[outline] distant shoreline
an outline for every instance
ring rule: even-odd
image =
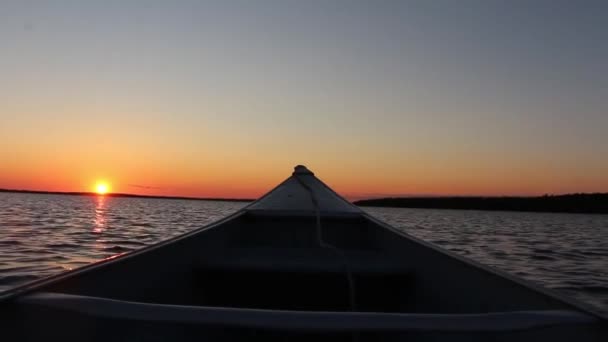
[[[97,196],[114,197],[137,198],[167,199],[174,200],[183,200],[206,201],[242,202],[252,202],[254,199],[232,198],[210,198],[196,197],[174,196],[166,196],[144,195],[133,194],[115,193],[110,193],[102,195],[92,192],[64,192],[50,191],[28,190],[4,189],[0,189],[0,193],[16,193],[35,194],[58,195],[83,196]]]
[[[608,214],[608,193],[582,193],[576,194],[533,196],[528,197],[520,196],[485,197],[481,196],[470,196],[422,197],[393,197],[357,200],[352,204],[363,207],[379,207],[433,209],[473,210],[535,212],[601,214]],[[256,199],[236,198],[213,198],[178,196],[162,196],[116,193],[110,193],[102,196],[110,197],[163,199],[176,200],[209,201],[238,202],[251,202]],[[0,188],[0,193],[16,193],[54,195],[85,196],[101,196],[93,192],[66,192],[31,190],[5,189]]]
[[[415,208],[438,209],[479,210],[510,211],[535,212],[570,213],[608,214],[608,193],[588,193],[582,194],[549,195],[532,197],[438,197],[416,197],[386,198],[359,200],[353,203],[359,206],[380,207]]]

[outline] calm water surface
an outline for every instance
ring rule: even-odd
[[[43,277],[81,266],[100,259],[127,252],[200,227],[240,209],[245,203],[225,202],[51,195],[0,193],[0,291]],[[421,209],[365,208],[371,214],[413,235],[475,260],[538,283],[593,305],[608,313],[608,215],[555,214]]]

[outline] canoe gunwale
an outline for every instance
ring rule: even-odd
[[[61,310],[91,317],[95,319],[104,318],[131,321],[182,324],[197,324],[273,330],[317,332],[361,332],[368,331],[391,332],[467,332],[472,333],[524,331],[558,326],[596,324],[598,319],[576,311],[560,310],[543,310],[458,314],[398,313],[375,312],[325,311],[302,311],[223,307],[196,306],[146,303],[87,296],[43,292],[22,297],[17,302],[22,305]]]

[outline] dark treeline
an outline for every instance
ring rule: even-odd
[[[109,197],[117,197],[140,198],[172,199],[183,200],[191,200],[214,201],[246,202],[250,202],[254,200],[250,199],[232,198],[200,198],[194,197],[172,196],[165,196],[143,195],[132,194],[116,193],[109,193],[102,196]],[[92,192],[59,192],[49,191],[27,190],[1,189],[0,187],[0,192],[23,193],[36,194],[59,195],[84,196],[100,196],[96,193]]]
[[[593,193],[588,194],[547,195],[536,197],[420,197],[398,198],[386,198],[362,200],[353,203],[360,206],[389,207],[420,208],[453,209],[476,210],[526,211],[543,212],[586,213],[608,213],[608,193]]]

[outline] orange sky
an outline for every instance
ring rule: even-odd
[[[154,160],[152,155],[148,156],[135,153],[138,158],[124,149],[118,149],[107,154],[85,152],[81,155],[64,156],[51,154],[47,156],[36,154],[29,159],[8,160],[5,156],[0,179],[0,187],[18,189],[34,189],[56,191],[93,191],[96,183],[102,181],[109,183],[112,192],[158,195],[172,195],[202,197],[226,197],[255,198],[269,190],[289,175],[298,161],[287,158],[277,161],[270,159],[255,161],[255,154],[248,157],[244,153],[233,157],[193,160],[186,157],[172,159],[170,163]],[[464,167],[451,164],[434,164],[412,158],[410,164],[403,162],[366,164],[362,162],[336,162],[318,157],[311,162],[303,161],[323,180],[339,192],[352,199],[393,195],[517,195],[598,191],[597,185],[604,175],[548,174],[546,170],[518,166],[501,169],[504,165],[493,167],[479,163]]]
[[[367,131],[335,134],[331,126],[319,129],[314,126],[323,119],[310,120],[295,124],[297,135],[284,134],[275,128],[267,132],[266,128],[231,120],[206,122],[198,118],[182,123],[175,123],[172,114],[152,115],[125,112],[112,108],[69,108],[52,116],[43,114],[45,109],[29,105],[25,108],[15,108],[8,126],[0,126],[2,146],[0,150],[0,188],[64,191],[92,191],[97,181],[103,180],[109,183],[113,192],[158,195],[255,198],[269,190],[289,175],[296,164],[305,164],[334,189],[350,198],[407,195],[526,195],[608,191],[608,161],[597,156],[591,151],[569,151],[564,147],[559,154],[548,153],[545,146],[527,145],[521,141],[498,145],[491,135],[482,133],[468,137],[457,131],[447,136],[440,133],[421,132],[403,125],[396,134],[389,126],[381,136],[373,126]],[[362,130],[354,125],[341,130]]]

